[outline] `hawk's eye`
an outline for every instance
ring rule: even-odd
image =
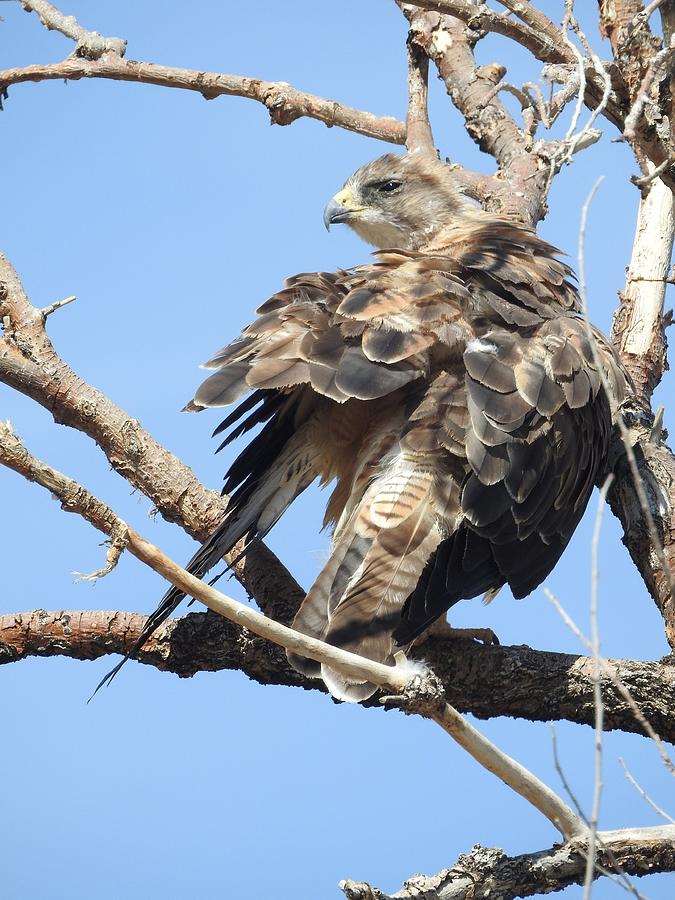
[[[378,185],[377,189],[381,192],[386,193],[391,193],[398,190],[402,185],[400,181],[393,180],[389,180]]]

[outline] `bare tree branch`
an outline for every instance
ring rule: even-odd
[[[623,758],[619,757],[619,762],[628,780],[635,788],[649,806],[661,817],[671,824],[675,826],[675,819],[658,806],[635,779],[627,767]]]
[[[634,242],[624,290],[620,295],[620,304],[614,316],[612,338],[633,380],[639,397],[645,404],[649,403],[652,394],[662,377],[666,367],[666,345],[665,329],[667,322],[663,314],[667,282],[670,268],[675,230],[675,203],[672,192],[657,178],[648,187],[641,200],[638,212]]]
[[[103,37],[96,32],[87,30],[80,26],[74,16],[67,16],[46,0],[21,0],[22,7],[28,12],[35,12],[44,26],[49,30],[55,30],[75,41],[77,46],[74,54],[92,59],[99,59],[104,53],[112,53],[123,57],[126,50],[126,40],[114,37]]]
[[[409,879],[400,891],[389,895],[367,884],[348,881],[340,885],[349,900],[434,900],[508,900],[556,891],[583,882],[587,852],[586,841],[575,840],[538,852],[508,858],[501,850],[475,845],[469,854],[462,855],[452,867],[432,876],[416,875]],[[611,871],[613,858],[627,874],[638,875],[675,871],[675,826],[666,825],[598,833],[602,843],[597,855],[601,865]]]
[[[628,409],[630,435],[638,478],[623,477],[632,461],[628,458],[622,461],[616,473],[619,477],[609,493],[610,505],[623,524],[625,543],[664,619],[669,643],[675,647],[675,604],[672,587],[675,576],[675,457],[663,442],[660,426],[655,434],[647,411],[652,393],[667,366],[665,328],[668,322],[663,313],[667,275],[669,270],[675,231],[674,195],[658,178],[650,184],[640,202],[632,254],[625,289],[620,295],[620,305],[614,316],[611,337],[633,379],[637,391],[635,407]],[[655,527],[650,529],[649,518],[642,513],[645,502]],[[660,551],[653,549],[656,541],[663,549],[663,565]],[[624,456],[618,448],[616,456]]]
[[[221,96],[240,96],[257,101],[268,109],[271,122],[278,125],[288,125],[303,116],[319,120],[329,127],[336,126],[394,144],[405,144],[405,124],[391,117],[379,116],[301,91],[284,82],[271,82],[249,77],[166,66],[158,64],[127,60],[111,53],[94,60],[78,57],[71,57],[58,63],[39,64],[0,71],[0,94],[13,85],[30,81],[64,80],[73,81],[85,78],[100,78],[195,91],[208,100]]]

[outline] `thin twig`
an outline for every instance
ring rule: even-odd
[[[41,313],[42,317],[46,320],[53,312],[73,302],[77,299],[75,295],[71,295],[63,299],[55,302],[46,307],[42,308]]]
[[[574,0],[565,0],[565,12],[562,24],[562,37],[576,59],[579,86],[574,113],[563,143],[564,153],[554,161],[557,167],[569,162],[588,132],[592,132],[595,120],[607,107],[611,93],[611,80],[602,63],[595,53],[574,15]],[[568,28],[572,29],[577,36],[585,51],[602,86],[602,93],[599,101],[591,110],[589,118],[580,130],[576,131],[585,99],[587,80],[586,69],[587,61],[568,34]]]
[[[644,731],[653,741],[661,758],[671,775],[675,775],[675,764],[670,758],[663,742],[635,701],[631,693],[618,676],[613,666],[608,660],[601,658],[602,671],[612,682],[615,687],[621,694]],[[560,602],[550,590],[545,587],[543,592],[567,626],[587,649],[592,652],[591,643],[566,611]]]
[[[665,158],[661,164],[640,176],[631,176],[631,182],[640,188],[643,189],[649,185],[675,163],[675,155],[671,154]]]
[[[623,770],[626,777],[652,809],[665,820],[674,825],[675,825],[675,820],[659,806],[651,798],[633,776],[629,770],[623,758],[619,756],[619,762]]]
[[[600,836],[596,828],[594,832],[592,854],[591,850],[591,829],[590,824],[564,772],[558,750],[556,729],[552,726],[552,749],[555,769],[560,778],[563,787],[580,819],[589,828],[588,851],[584,853],[586,864],[584,870],[583,884],[585,888],[589,867],[589,861],[593,859],[593,867],[590,872],[597,872],[607,877],[621,887],[641,900],[645,900],[632,883],[610,849]],[[615,868],[616,874],[597,862],[596,844],[607,854],[609,863]]]
[[[590,900],[596,860],[596,837],[599,818],[600,802],[602,790],[602,760],[604,709],[601,686],[601,664],[600,639],[598,623],[599,543],[607,492],[614,478],[610,472],[600,490],[591,547],[591,591],[590,609],[591,641],[593,660],[593,684],[595,719],[594,734],[595,753],[593,802],[589,826],[590,830],[588,856],[584,884],[584,900]]]

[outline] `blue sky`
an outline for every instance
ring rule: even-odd
[[[132,662],[89,706],[85,701],[112,660],[85,663],[60,659],[32,660],[0,669],[6,735],[2,747],[4,824],[0,851],[6,898],[226,898],[245,895],[300,900],[337,897],[340,878],[364,879],[391,891],[415,871],[436,872],[478,842],[514,854],[544,848],[557,839],[552,827],[427,723],[400,715],[337,705],[322,695],[252,684],[240,673],[200,674],[187,681]],[[14,86],[1,117],[0,241],[36,306],[76,293],[78,300],[49,319],[49,332],[58,350],[77,372],[115,400],[213,487],[219,487],[228,458],[213,455],[215,415],[183,416],[178,412],[201,380],[197,365],[234,336],[259,304],[293,272],[353,265],[365,260],[370,250],[345,228],[326,233],[320,220],[324,204],[356,167],[390,147],[305,119],[286,128],[270,127],[265,108],[237,97],[206,102],[197,94],[103,81]],[[273,79],[377,113],[405,116],[405,27],[393,2],[277,3],[198,3],[72,0],[66,9],[92,30],[128,38],[128,58]],[[103,608],[150,612],[165,589],[159,578],[126,554],[113,574],[94,585],[73,583],[72,572],[96,570],[104,557],[99,535],[77,517],[65,515],[45,491],[0,470],[2,610]],[[605,125],[604,140],[580,156],[555,182],[542,234],[575,258],[580,209],[598,174],[606,176],[589,218],[587,263],[591,317],[607,330],[628,261],[638,195],[627,178],[635,169],[630,154]],[[130,490],[86,437],[55,424],[45,411],[0,384],[0,417],[9,418],[32,451],[78,479],[178,561],[189,558],[195,545],[182,531],[150,516],[150,501]],[[602,536],[600,597],[603,650],[608,656],[653,659],[668,653],[659,616],[620,542],[620,527],[608,511]],[[605,786],[601,825],[608,828],[657,822],[620,772],[618,756],[662,806],[675,812],[675,793],[653,747],[640,737],[610,733],[605,738]],[[494,627],[503,643],[578,653],[578,645],[539,590],[517,602],[505,590],[487,610],[478,601],[458,604],[452,624]],[[299,500],[268,541],[305,587],[311,583],[327,551],[328,537],[319,533],[324,497],[313,488]],[[73,45],[14,4],[2,4],[0,67],[62,59]],[[549,585],[581,625],[587,628],[594,501]],[[556,788],[549,725],[499,719],[479,724],[482,730]],[[435,79],[431,89],[434,132],[442,154],[489,172],[493,161],[479,154]],[[592,730],[561,722],[557,730],[564,766],[582,802],[589,806],[593,773]],[[501,59],[515,82],[534,77],[525,55],[500,38],[480,45],[481,63]],[[652,900],[672,898],[675,876],[665,874],[640,885]],[[596,898],[618,897],[619,888],[607,883],[595,888]],[[243,600],[243,592],[232,581],[226,589]]]

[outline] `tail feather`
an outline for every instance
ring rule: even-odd
[[[329,559],[312,587],[305,597],[292,623],[294,629],[311,637],[323,639],[328,625],[331,593],[345,575],[346,559],[351,560],[351,564],[355,569],[361,564],[369,546],[370,542],[348,530],[334,545]],[[310,677],[319,677],[321,673],[321,665],[317,662],[288,651],[287,656],[289,661],[296,670]]]
[[[385,664],[391,663],[396,647],[393,633],[399,622],[405,601],[414,588],[428,559],[441,539],[431,498],[434,484],[427,468],[416,465],[403,455],[396,455],[382,473],[374,479],[347,521],[341,524],[331,556],[302,605],[293,624],[294,628],[320,638],[333,645]],[[321,676],[336,699],[357,703],[371,696],[377,689],[374,684],[349,679],[327,666],[300,659],[289,653],[289,660],[295,668],[313,677]]]

